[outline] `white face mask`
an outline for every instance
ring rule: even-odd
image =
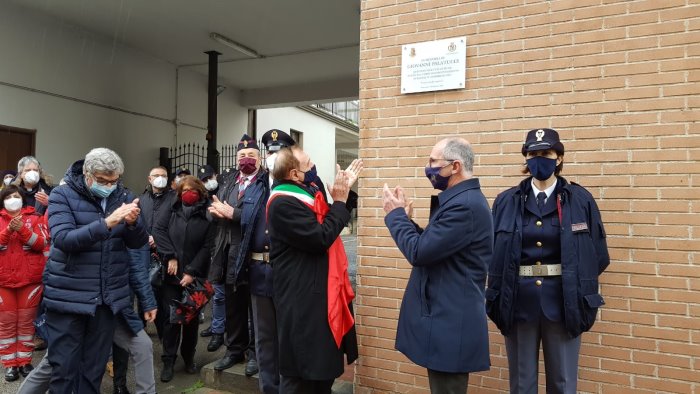
[[[25,182],[25,183],[34,185],[38,183],[40,179],[40,175],[38,171],[34,170],[31,170],[24,174],[23,178]]]
[[[266,158],[266,163],[267,169],[271,172],[272,172],[274,168],[275,162],[277,155],[277,153],[271,155]]]
[[[162,176],[159,176],[152,180],[152,186],[159,189],[165,188],[165,187],[167,184],[167,178]]]
[[[7,211],[14,212],[19,211],[22,207],[22,199],[20,198],[15,197],[11,197],[4,200],[4,206]]]
[[[174,180],[176,185],[179,185],[182,179],[182,177],[176,177]]]
[[[206,190],[211,191],[215,190],[218,186],[218,183],[216,179],[209,179],[205,184],[205,186]]]
[[[13,178],[13,177],[9,176],[11,177],[4,178],[3,182],[6,186],[10,184]]]

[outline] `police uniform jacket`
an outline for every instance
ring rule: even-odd
[[[593,326],[598,308],[605,303],[598,291],[598,276],[610,265],[604,229],[598,208],[591,194],[584,188],[557,176],[557,186],[549,198],[541,216],[535,214],[537,207],[532,196],[531,177],[527,177],[517,186],[498,195],[493,205],[495,240],[494,256],[489,269],[488,288],[486,292],[487,313],[504,335],[508,335],[517,321],[526,321],[540,313],[550,320],[562,321],[571,337],[576,337]],[[520,265],[534,265],[538,260],[543,264],[562,264],[562,276],[538,278],[518,276]],[[532,237],[534,227],[543,228],[541,235],[545,241],[535,241]],[[559,245],[547,244],[546,240],[559,238]],[[535,283],[539,278],[542,282],[540,287]]]
[[[231,263],[227,272],[226,283],[235,283],[242,270],[248,270],[250,289],[252,294],[272,297],[272,269],[269,263],[259,261],[251,262],[251,253],[269,253],[269,238],[266,226],[266,204],[270,193],[269,176],[267,171],[260,169],[254,180],[247,186],[241,198],[237,203],[240,213],[241,241],[239,247],[229,249],[229,262]]]
[[[449,373],[464,373],[487,370],[490,366],[488,330],[484,302],[484,293],[487,270],[493,251],[493,231],[491,214],[487,201],[480,189],[479,179],[473,178],[462,182],[438,194],[439,206],[432,216],[426,228],[422,229],[408,218],[403,208],[394,209],[385,218],[385,222],[398,247],[412,266],[411,273],[401,305],[395,347],[416,364],[429,369]]]

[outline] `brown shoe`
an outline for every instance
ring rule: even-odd
[[[48,345],[46,341],[43,339],[37,336],[35,336],[34,341],[34,350],[37,351],[41,351],[47,349]]]

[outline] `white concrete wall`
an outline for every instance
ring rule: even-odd
[[[295,107],[284,107],[286,108],[261,109],[257,111],[257,135],[261,136],[268,130],[275,128],[290,133],[290,128],[303,133],[303,148],[317,167],[317,171],[323,182],[327,184],[333,180],[335,173],[335,132],[337,124]]]
[[[205,144],[205,131],[182,125],[175,127],[176,66],[134,49],[114,44],[111,39],[95,35],[61,21],[28,11],[16,5],[4,3],[0,6],[0,44],[3,59],[0,63],[0,124],[36,130],[36,155],[48,173],[60,178],[70,163],[84,156],[89,149],[99,146],[110,147],[121,155],[126,164],[125,183],[137,192],[142,190],[149,167],[158,163],[158,147],[184,142],[198,142]],[[205,128],[207,123],[207,77],[181,68],[178,89],[178,120]],[[218,114],[219,144],[236,142],[247,128],[247,110],[239,105],[238,91],[228,89],[219,96]],[[72,100],[68,98],[115,107],[161,119],[136,115]],[[56,97],[43,92],[48,92],[69,98]],[[7,86],[16,85],[26,89]]]

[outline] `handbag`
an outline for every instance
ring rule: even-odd
[[[163,280],[163,266],[159,255],[155,252],[151,252],[150,256],[149,279],[150,282],[153,287],[158,287],[162,286]]]
[[[171,324],[187,324],[198,317],[199,313],[206,305],[213,296],[214,290],[210,282],[204,279],[199,278],[195,278],[193,282],[182,290],[182,300],[173,300],[169,307],[169,319]]]

